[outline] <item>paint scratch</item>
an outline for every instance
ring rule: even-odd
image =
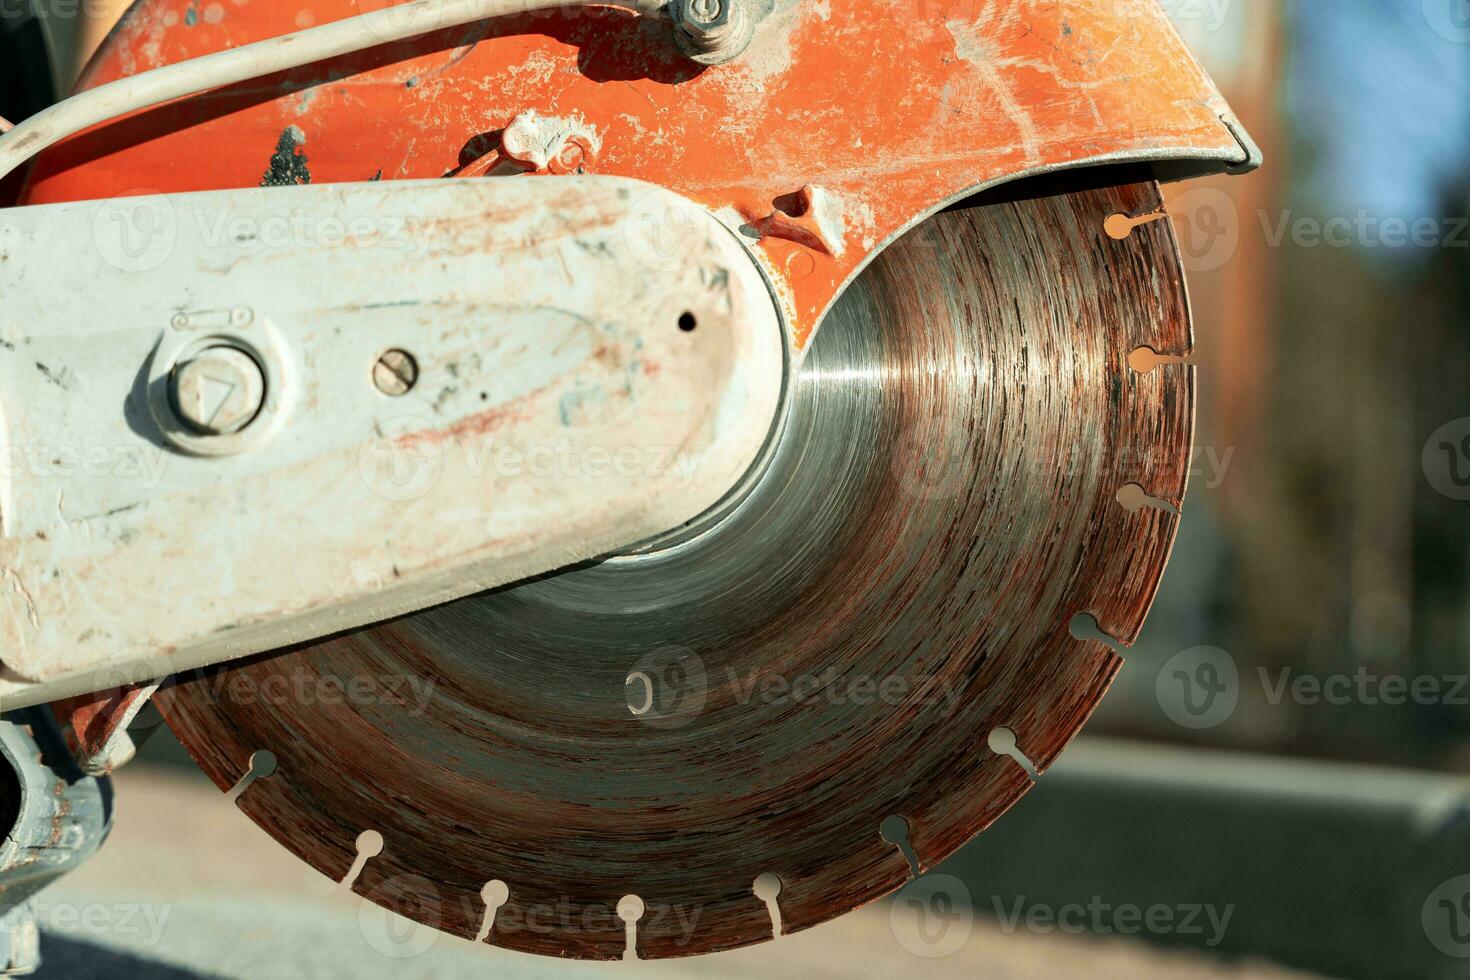
[[[993,4],[988,4],[979,21],[973,23],[957,19],[948,21],[946,27],[954,38],[957,56],[974,66],[979,76],[991,90],[1008,118],[1018,127],[1028,167],[1041,162],[1041,135],[1038,127],[1022,103],[1011,83],[1001,74],[999,61],[1000,55],[997,44],[985,32],[994,13]]]
[[[4,566],[4,577],[11,585],[13,589],[21,598],[25,606],[27,618],[33,629],[40,630],[40,623],[37,607],[34,599],[18,572],[13,566],[8,565]]]

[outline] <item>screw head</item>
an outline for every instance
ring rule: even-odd
[[[723,64],[736,58],[751,44],[757,23],[771,12],[771,0],[673,0],[670,9],[676,41],[688,57],[700,63],[711,65]]]
[[[687,10],[690,23],[714,26],[727,19],[727,8],[724,0],[689,0]]]
[[[418,366],[415,360],[408,352],[398,349],[394,349],[383,353],[373,367],[373,382],[380,392],[391,397],[406,395],[416,384],[418,377]]]
[[[180,420],[199,433],[214,436],[230,435],[241,431],[255,419],[264,404],[265,380],[261,367],[251,355],[235,347],[220,345],[204,349],[175,367],[172,376],[172,401]]]

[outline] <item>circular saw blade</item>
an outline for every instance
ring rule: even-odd
[[[755,879],[778,875],[780,924],[787,933],[820,923],[900,887],[912,874],[905,852],[879,832],[884,820],[901,815],[921,869],[944,858],[1014,804],[1083,724],[1122,662],[1109,645],[1073,636],[1073,617],[1089,613],[1109,636],[1131,643],[1151,603],[1174,536],[1192,439],[1193,369],[1174,363],[1140,374],[1128,362],[1138,347],[1185,356],[1191,338],[1178,258],[1168,221],[1145,224],[1121,241],[1103,232],[1107,217],[1157,209],[1157,187],[1147,183],[941,213],[883,252],[833,308],[799,369],[786,428],[763,479],[722,523],[676,546],[568,571],[321,642],[180,679],[157,698],[176,734],[222,789],[238,783],[257,749],[275,754],[277,771],[250,783],[238,804],[269,833],[317,869],[392,911],[450,932],[523,951],[590,958],[623,957],[630,929],[617,912],[624,896],[641,897],[644,912],[632,928],[639,957],[654,958],[723,950],[772,937],[773,917]],[[360,861],[357,842],[364,830],[382,834],[383,850]],[[1160,506],[1123,507],[1119,492],[1139,486]]]

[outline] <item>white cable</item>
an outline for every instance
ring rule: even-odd
[[[443,29],[512,14],[580,6],[619,6],[644,15],[662,12],[668,0],[417,0],[298,32],[193,59],[115,81],[72,97],[28,118],[0,137],[0,179],[50,145],[88,128],[129,113],[180,98]]]

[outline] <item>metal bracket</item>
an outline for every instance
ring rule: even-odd
[[[32,912],[31,899],[47,885],[80,865],[98,849],[110,830],[112,815],[112,793],[109,779],[84,775],[72,759],[49,708],[32,708],[10,713],[0,721],[0,819],[10,821],[0,852],[0,976],[26,975],[40,965],[39,931]]]
[[[402,182],[259,189],[0,211],[0,290],[7,298],[0,354],[0,658],[14,675],[0,679],[0,697],[12,707],[158,677],[348,629],[633,547],[689,523],[720,503],[753,466],[777,421],[789,350],[771,288],[744,244],[709,212],[671,192],[619,177],[550,177],[533,180]],[[210,435],[176,414],[179,365],[221,344],[261,368],[265,402],[243,428]],[[414,363],[414,377],[385,391],[375,367],[396,351]]]
[[[1226,173],[1230,175],[1243,175],[1256,171],[1264,164],[1264,153],[1237,117],[1232,113],[1225,113],[1219,117],[1241,148],[1244,155],[1243,161],[1226,168]]]

